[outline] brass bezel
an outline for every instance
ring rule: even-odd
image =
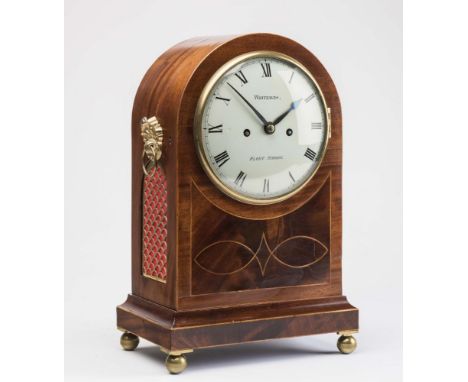
[[[310,181],[314,176],[320,167],[327,150],[331,129],[331,125],[330,110],[327,106],[326,100],[320,87],[314,77],[304,65],[295,59],[285,54],[275,51],[261,50],[247,53],[238,56],[230,60],[221,66],[213,75],[204,87],[197,104],[194,120],[194,138],[196,151],[202,166],[206,174],[213,184],[222,192],[226,195],[242,203],[253,205],[267,205],[277,203],[285,200],[291,197],[303,189]],[[307,180],[297,188],[283,195],[266,199],[260,199],[249,197],[242,195],[228,187],[218,178],[211,168],[206,157],[201,139],[202,119],[209,93],[210,93],[214,86],[223,75],[241,62],[246,61],[256,57],[270,57],[274,59],[284,60],[300,68],[313,83],[317,89],[323,104],[326,124],[325,140],[323,150],[316,167]]]

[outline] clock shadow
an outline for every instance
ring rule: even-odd
[[[324,355],[339,354],[337,350],[323,350],[324,343],[308,344],[300,343],[296,344],[279,340],[271,340],[262,342],[238,344],[201,349],[197,349],[192,353],[186,354],[188,366],[186,371],[195,370],[202,370],[215,367],[225,367],[249,364],[257,364],[260,362],[272,362],[280,358],[285,359],[292,358],[297,359],[298,356]],[[135,351],[142,354],[155,362],[160,362],[164,364],[166,358],[166,354],[160,351],[159,346],[149,346],[139,348]]]

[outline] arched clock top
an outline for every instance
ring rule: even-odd
[[[125,350],[135,350],[140,336],[159,345],[168,355],[166,366],[171,373],[180,373],[186,366],[185,354],[198,348],[293,336],[339,332],[338,351],[348,354],[356,348],[356,342],[352,334],[358,331],[358,310],[348,302],[342,290],[342,122],[339,96],[330,75],[314,54],[300,44],[288,38],[272,34],[257,33],[239,36],[203,37],[183,41],[163,53],[148,69],[136,93],[132,116],[132,291],[126,302],[117,308],[117,326],[124,331],[120,342]]]

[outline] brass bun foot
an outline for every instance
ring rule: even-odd
[[[167,370],[172,374],[179,374],[184,371],[187,366],[187,362],[186,357],[182,354],[178,355],[168,355],[165,362]]]
[[[342,354],[349,354],[353,352],[356,348],[357,346],[357,342],[355,338],[351,335],[342,335],[338,338],[337,345],[337,346],[339,350]]]
[[[137,347],[139,343],[139,337],[129,332],[124,332],[121,337],[120,342],[123,349],[127,351],[131,351],[137,348]]]

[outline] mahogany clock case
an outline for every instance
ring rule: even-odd
[[[158,58],[145,75],[135,97],[132,122],[132,292],[125,303],[117,307],[117,326],[162,346],[171,352],[197,348],[282,337],[358,330],[358,310],[350,304],[342,293],[341,245],[342,237],[342,138],[340,101],[332,79],[317,58],[303,46],[287,38],[269,34],[252,34],[235,37],[212,37],[187,40],[171,48]],[[195,112],[201,92],[216,70],[228,61],[240,55],[261,50],[278,52],[299,61],[314,77],[322,92],[330,109],[331,134],[322,163],[312,180],[291,198],[272,205],[248,205],[232,199],[223,194],[211,183],[198,160],[195,149],[193,130]],[[142,273],[143,197],[144,174],[140,163],[143,147],[140,126],[141,118],[156,116],[163,128],[164,137],[162,158],[159,163],[167,185],[167,266],[165,280],[158,280],[147,277]]]

